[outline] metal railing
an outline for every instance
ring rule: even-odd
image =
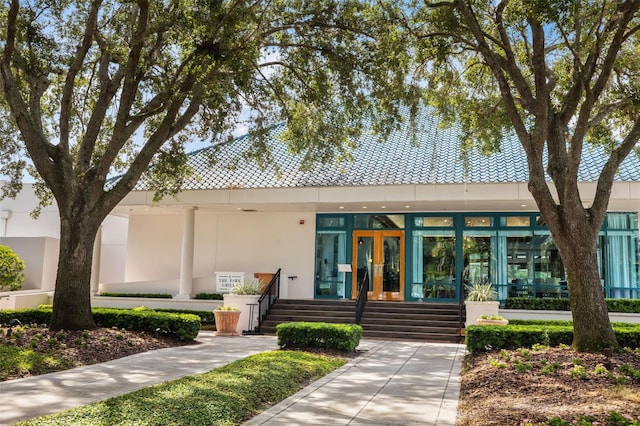
[[[367,300],[367,296],[368,288],[365,288],[365,286],[368,282],[368,270],[365,270],[364,276],[362,280],[358,286],[358,295],[356,301],[356,308],[355,323],[360,324]]]
[[[264,318],[269,312],[275,302],[279,299],[280,293],[280,282],[281,268],[279,268],[273,276],[271,280],[265,288],[262,294],[258,300],[258,304],[257,308],[258,312],[258,323],[256,328],[256,332],[261,333],[261,327]]]

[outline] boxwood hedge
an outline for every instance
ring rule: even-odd
[[[562,344],[571,345],[573,338],[573,328],[570,321],[536,321],[512,320],[508,326],[481,326],[473,325],[466,328],[465,342],[469,352],[479,352],[502,349],[515,349],[523,347],[530,347],[537,343],[550,346],[558,346]],[[614,323],[613,327],[618,343],[623,347],[640,348],[640,324],[632,324]]]
[[[291,322],[279,324],[276,328],[277,344],[284,348],[311,348],[334,349],[350,352],[355,350],[359,343],[362,336],[362,327],[355,324],[333,324],[321,322]]]
[[[115,327],[130,330],[161,333],[175,336],[182,341],[194,340],[200,329],[201,321],[199,316],[193,314],[160,312],[145,308],[141,309],[137,308],[131,309],[101,308],[97,307],[92,309],[94,320],[99,327]],[[14,317],[24,324],[41,324],[45,325],[50,323],[52,310],[52,306],[42,306],[35,309],[0,310],[0,323],[8,324]]]
[[[505,302],[505,309],[536,310],[551,310],[570,311],[569,299],[549,298],[537,298],[515,297],[513,298],[507,298]],[[640,313],[640,299],[605,299],[609,312],[630,313]]]

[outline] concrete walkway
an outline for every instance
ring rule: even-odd
[[[359,348],[363,354],[337,370],[249,421],[249,425],[278,424],[319,424],[336,425],[345,424],[392,425],[397,424],[454,425],[459,391],[459,375],[464,349],[463,345],[371,340],[363,340]],[[203,331],[198,336],[196,344],[147,352],[108,362],[55,373],[0,383],[0,425],[11,425],[18,421],[56,412],[131,392],[140,388],[189,375],[205,372],[253,354],[278,348],[274,336],[215,337],[214,332]]]

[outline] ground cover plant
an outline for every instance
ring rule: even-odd
[[[470,354],[465,357],[462,374],[457,426],[523,425],[589,425],[593,424],[623,426],[640,424],[640,349],[628,349],[606,355],[602,354],[575,352],[565,345],[553,348],[535,344],[532,348],[504,349]]]
[[[136,424],[210,425],[234,425],[239,424],[301,389],[313,381],[327,374],[345,363],[343,358],[326,356],[299,351],[278,350],[254,355],[203,374],[187,377],[147,388],[125,395],[64,412],[23,422],[18,425],[87,425],[106,424],[113,425]]]
[[[103,362],[145,351],[187,344],[174,337],[159,333],[148,333],[117,328],[100,328],[92,330],[78,331],[63,330],[55,332],[49,330],[46,326],[36,325],[13,326],[9,333],[9,327],[0,327],[0,381],[22,378]]]

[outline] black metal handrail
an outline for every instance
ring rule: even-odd
[[[356,324],[360,324],[367,300],[367,294],[368,288],[365,289],[365,285],[368,281],[368,270],[366,269],[362,280],[358,286],[358,295],[356,301],[356,311],[355,320]]]
[[[280,291],[280,282],[281,268],[279,268],[273,276],[271,280],[265,288],[262,294],[258,300],[258,323],[256,329],[256,331],[260,333],[264,317],[268,314],[275,301],[279,299]]]

